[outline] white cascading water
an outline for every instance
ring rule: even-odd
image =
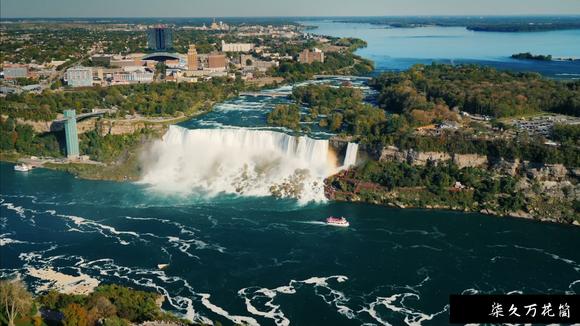
[[[263,196],[292,197],[304,202],[325,200],[323,179],[336,172],[336,165],[327,140],[318,140],[305,137],[296,137],[274,131],[243,129],[188,129],[177,126],[171,126],[163,139],[155,142],[143,157],[144,172],[142,182],[151,186],[154,190],[171,194],[179,193],[186,194],[197,192],[210,195],[222,193],[255,196]]]
[[[347,148],[343,164],[343,168],[348,168],[355,165],[356,163],[358,151],[358,144],[349,142],[347,146]]]

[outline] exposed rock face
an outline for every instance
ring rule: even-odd
[[[64,122],[42,121],[25,120],[17,117],[16,121],[18,124],[31,126],[35,133],[41,133],[56,132],[64,130]],[[77,129],[79,134],[81,134],[95,129],[95,123],[98,118],[89,118],[77,122]]]
[[[539,181],[564,181],[569,175],[580,179],[580,168],[568,170],[563,164],[542,164],[526,162],[522,162],[518,159],[511,161],[501,158],[490,158],[486,156],[475,154],[450,154],[443,152],[419,152],[411,149],[403,151],[393,145],[382,148],[379,157],[379,161],[388,161],[405,162],[417,166],[422,166],[430,161],[436,164],[451,161],[461,169],[466,167],[485,168],[489,168],[498,173],[514,176],[521,171],[526,174],[531,179]]]
[[[412,165],[420,166],[425,165],[430,161],[436,164],[449,161],[453,158],[447,153],[441,152],[418,152],[411,149],[404,151],[400,151],[397,147],[393,146],[389,146],[382,149],[380,156],[380,161],[389,161],[406,162]]]
[[[515,159],[512,163],[512,161],[508,161],[502,158],[501,158],[497,160],[492,164],[492,169],[501,174],[506,174],[511,176],[515,176],[520,168],[521,164],[519,159]]]
[[[566,167],[561,164],[545,164],[547,165],[533,166],[527,166],[526,172],[530,178],[535,180],[542,181],[546,180],[555,181],[561,181],[565,179],[568,174]]]
[[[90,118],[77,122],[77,132],[80,134],[95,130],[97,118]]]
[[[407,153],[405,152],[401,152],[397,147],[393,146],[388,146],[383,148],[381,152],[379,160],[382,161],[389,161],[406,162],[407,160]]]
[[[407,160],[410,164],[420,166],[426,165],[430,161],[436,164],[448,161],[452,159],[448,153],[440,152],[416,152],[409,149],[409,153],[407,157]]]
[[[469,167],[486,168],[488,165],[488,157],[476,154],[453,154],[453,163],[457,165],[460,169],[462,168]]]
[[[51,130],[52,121],[39,121],[25,120],[17,117],[16,121],[18,124],[27,125],[31,126],[35,133],[43,133],[50,132]]]
[[[113,120],[103,119],[98,122],[98,132],[101,136],[112,135],[117,135],[132,134],[136,132],[146,128],[150,128],[160,130],[165,127],[161,124],[148,124],[142,121],[118,120]]]

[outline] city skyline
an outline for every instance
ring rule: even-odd
[[[279,1],[257,0],[236,1],[232,0],[174,0],[165,2],[149,0],[127,0],[122,2],[111,0],[92,1],[84,0],[56,0],[48,2],[41,0],[5,0],[0,3],[1,18],[58,18],[77,17],[81,18],[100,17],[207,17],[250,17],[333,16],[402,16],[427,15],[580,15],[580,1],[564,0],[491,0],[485,1],[443,0],[438,1],[424,0],[361,0],[354,3],[345,1],[338,6],[335,0],[321,0],[314,3],[308,0]]]

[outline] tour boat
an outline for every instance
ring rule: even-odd
[[[333,217],[331,216],[326,219],[326,224],[340,227],[347,227],[350,225],[348,221],[343,217],[337,218],[339,217]]]
[[[159,269],[161,270],[166,268],[170,265],[168,264],[159,264],[157,265],[158,269]]]
[[[26,164],[18,164],[20,165],[15,165],[14,168],[15,171],[23,172],[27,172],[31,170],[32,168],[32,167]]]

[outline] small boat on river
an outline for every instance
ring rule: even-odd
[[[343,217],[335,217],[331,216],[326,219],[326,224],[329,225],[341,227],[347,227],[350,225],[348,221]]]
[[[24,164],[19,164],[14,166],[14,170],[20,172],[27,172],[31,170],[32,170],[33,167],[27,164],[22,163]]]

